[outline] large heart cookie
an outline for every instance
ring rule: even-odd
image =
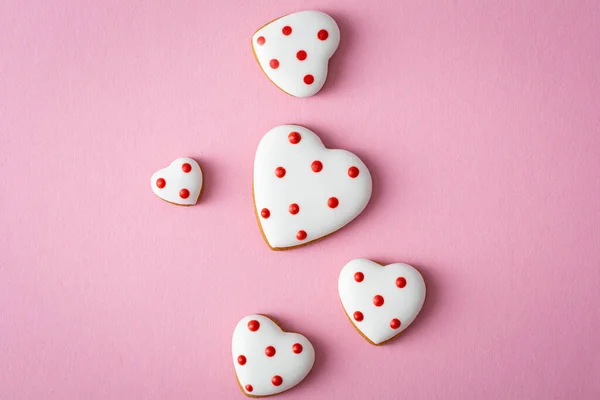
[[[198,163],[194,159],[183,157],[175,160],[167,167],[160,170],[153,174],[151,178],[151,186],[153,191],[157,196],[166,201],[174,204],[188,206],[196,204],[200,197],[203,187],[203,173]]]
[[[309,373],[314,363],[315,353],[312,344],[301,334],[283,331],[275,322],[265,315],[250,315],[243,318],[237,325],[233,333],[232,348],[233,361],[238,382],[244,394],[253,397],[269,396],[283,392],[299,384]]]
[[[303,245],[333,233],[347,224],[362,212],[370,199],[372,187],[371,176],[366,166],[356,155],[344,150],[325,148],[319,137],[309,129],[296,125],[283,125],[271,129],[260,141],[255,157],[253,189],[255,206],[260,226],[268,245],[273,249],[284,249]]]
[[[425,300],[426,290],[425,283],[420,273],[410,265],[398,263],[383,266],[367,259],[356,259],[349,262],[342,270],[339,277],[338,285],[339,293],[343,307],[350,320],[359,331],[370,343],[378,345],[393,338],[404,330],[414,321],[421,309]]]
[[[327,14],[317,11],[302,11],[284,16],[271,22],[257,31],[253,36],[252,41],[253,51],[260,66],[270,80],[277,86],[285,92],[296,97],[308,97],[317,93],[325,83],[327,76],[329,59],[335,52],[340,42],[340,31],[335,21]]]

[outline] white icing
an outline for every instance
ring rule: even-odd
[[[360,332],[374,344],[379,344],[394,337],[405,329],[414,321],[421,309],[425,299],[426,293],[425,283],[420,273],[410,265],[399,263],[382,266],[372,261],[365,259],[356,259],[349,262],[342,270],[339,277],[338,288],[342,304],[351,321]],[[384,302],[380,307],[375,306],[373,299],[377,295],[383,296]],[[400,276],[406,280],[406,286],[399,288],[395,283]],[[354,319],[354,314],[357,310],[363,314],[364,318],[360,323]],[[399,319],[400,325],[399,329],[394,329],[389,325],[393,319]],[[364,278],[361,283],[355,280],[356,272],[362,272]]]
[[[327,14],[317,11],[302,11],[284,16],[259,29],[252,37],[252,43],[255,55],[261,67],[269,79],[282,90],[294,96],[301,97],[308,97],[317,93],[322,87],[327,77],[329,59],[335,52],[339,44],[340,32],[336,22]],[[305,83],[304,79],[305,75],[312,75],[314,81],[310,84]],[[321,30],[326,30],[327,36],[326,40],[321,40],[318,35]],[[302,50],[306,53],[306,59],[298,60],[297,53]],[[288,35],[284,35],[282,31],[284,27],[290,27],[292,32]],[[274,58],[279,64],[277,68],[272,68],[270,63]],[[264,38],[264,43],[260,45],[259,37]]]
[[[318,136],[308,129],[297,125],[284,125],[273,128],[263,137],[258,146],[255,159],[253,188],[255,205],[261,228],[270,247],[275,249],[298,246],[323,237],[345,226],[363,211],[370,199],[372,187],[371,176],[366,166],[356,155],[344,150],[325,148]],[[300,136],[300,141],[296,144],[291,144],[288,135],[296,131]],[[311,166],[314,160],[321,161],[323,168],[319,173],[314,172]],[[282,167],[286,170],[284,178],[278,178],[275,173],[277,167]],[[294,215],[289,212],[290,204],[297,204],[301,210]],[[335,208],[329,207],[328,200],[332,197],[337,198],[339,203]],[[351,178],[348,173],[350,167],[358,168],[358,176]],[[297,235],[300,230],[306,232],[306,239],[298,240]],[[260,215],[264,207],[271,213],[267,219]]]
[[[203,173],[198,163],[194,159],[183,157],[175,160],[167,167],[160,170],[154,173],[151,178],[151,186],[154,193],[162,199],[168,202],[180,205],[193,205],[197,202],[203,186]],[[182,189],[187,189],[190,195],[186,198],[182,198],[180,195]],[[185,163],[191,165],[191,170],[186,173],[182,167]],[[165,180],[165,185],[162,189],[156,184],[159,179]]]
[[[295,386],[305,378],[313,366],[315,357],[314,348],[307,338],[297,333],[285,332],[268,317],[261,315],[250,315],[243,318],[237,325],[233,333],[232,346],[232,356],[238,381],[244,393],[253,396],[266,396],[280,393]],[[260,325],[258,330],[252,331],[248,328],[249,321],[258,321]],[[269,346],[275,347],[275,353],[272,357],[267,356],[265,350]],[[275,386],[272,381],[274,376],[281,376],[282,382],[279,386]],[[303,347],[300,353],[294,353],[293,346],[298,343]],[[245,356],[245,364],[241,366],[238,360],[240,356]],[[247,390],[247,385],[251,385],[252,391]]]

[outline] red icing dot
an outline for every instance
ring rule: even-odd
[[[277,69],[279,66],[279,61],[276,59],[271,59],[269,63],[270,67],[273,69]]]
[[[306,75],[305,75],[303,79],[305,84],[309,85],[313,83],[314,81],[314,77],[312,75],[308,74]]]
[[[390,327],[393,329],[398,329],[400,327],[401,323],[399,319],[394,318],[390,323]]]
[[[404,288],[406,285],[406,279],[402,277],[398,277],[396,281],[396,286],[399,288]]]
[[[160,189],[164,188],[166,184],[166,181],[162,178],[158,178],[156,182],[156,186]]]
[[[292,28],[289,26],[284,26],[282,29],[282,33],[287,36],[291,34],[292,32]]]
[[[188,198],[190,193],[189,192],[186,188],[180,190],[179,195],[182,199],[186,199]]]
[[[275,175],[279,178],[283,178],[285,176],[286,172],[285,168],[281,167],[277,167],[275,170]]]
[[[328,206],[331,208],[335,208],[339,205],[339,201],[336,197],[332,197],[328,199]]]
[[[299,343],[295,343],[292,347],[292,351],[296,354],[300,354],[303,350],[303,346]]]
[[[384,298],[380,295],[375,295],[373,299],[373,304],[378,307],[382,306],[384,303]]]
[[[303,61],[307,58],[307,54],[306,51],[302,50],[301,50],[297,52],[296,56],[298,60]]]
[[[246,391],[248,392],[252,392],[253,390],[253,389],[252,385],[249,385],[249,384],[245,386]]]
[[[288,140],[289,140],[291,144],[295,144],[299,143],[301,139],[301,135],[297,132],[291,132],[288,136]]]
[[[294,203],[289,206],[289,210],[290,214],[294,215],[298,214],[298,213],[300,209],[298,205]]]
[[[283,383],[283,379],[280,376],[276,375],[272,378],[272,384],[275,386],[279,386]]]
[[[247,360],[245,356],[244,355],[240,355],[238,358],[238,363],[243,366],[244,365],[245,365]]]
[[[353,316],[356,321],[359,322],[363,321],[364,317],[362,313],[359,311],[355,311],[357,312],[354,312]]]
[[[275,355],[276,351],[276,349],[272,346],[267,346],[265,350],[265,354],[269,357],[273,357]]]
[[[257,43],[262,46],[263,45],[265,44],[265,38],[262,36],[261,36],[257,38]]]
[[[190,172],[192,168],[190,164],[189,163],[185,163],[182,165],[182,169],[184,173],[188,173]]]
[[[248,322],[248,329],[253,332],[258,331],[260,327],[260,323],[256,320],[252,320]]]
[[[328,31],[324,29],[323,29],[319,31],[317,35],[319,39],[323,41],[327,39],[328,37]]]
[[[307,233],[303,230],[299,230],[296,235],[296,238],[299,240],[303,240],[307,238]]]
[[[353,166],[348,169],[348,175],[352,178],[356,178],[359,174],[359,169],[356,167]]]
[[[361,282],[364,280],[364,274],[361,272],[356,272],[354,275],[354,279],[355,281],[360,283]]]
[[[261,211],[261,215],[264,219],[268,219],[270,216],[270,212],[267,208],[263,208]]]
[[[320,161],[316,160],[311,164],[311,169],[315,172],[319,172],[322,170],[323,166],[323,165]]]

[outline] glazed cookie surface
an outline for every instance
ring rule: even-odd
[[[193,205],[197,203],[201,195],[203,187],[203,173],[198,163],[192,158],[183,157],[175,160],[168,166],[154,173],[151,178],[151,186],[154,193],[160,198],[172,204],[187,206]]]
[[[244,317],[237,325],[233,333],[232,346],[232,356],[238,383],[244,394],[251,397],[257,397],[268,396],[280,393],[292,388],[301,382],[308,374],[312,368],[315,358],[314,348],[308,339],[301,334],[283,331],[272,319],[264,315],[257,314]]]
[[[317,93],[325,83],[328,72],[328,62],[337,49],[340,39],[340,31],[335,21],[327,14],[317,11],[302,11],[284,16],[269,23],[258,30],[252,37],[253,52],[260,66],[269,79],[284,92],[297,97],[308,97]]]
[[[342,270],[339,277],[338,286],[339,293],[342,304],[349,319],[359,332],[372,344],[379,345],[393,338],[402,332],[415,320],[423,305],[426,294],[426,287],[422,276],[415,268],[407,264],[397,263],[384,266],[366,259],[356,259],[349,262]]]
[[[372,184],[370,172],[364,163],[354,154],[344,150],[326,148],[316,134],[309,129],[296,125],[283,125],[271,129],[261,140],[258,146],[255,159],[253,185],[254,199],[257,216],[264,237],[271,249],[283,249],[301,246],[326,236],[338,230],[350,222],[364,210],[371,196]]]

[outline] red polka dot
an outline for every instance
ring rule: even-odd
[[[363,314],[359,311],[355,311],[353,315],[354,321],[355,319],[358,323],[359,322],[363,321],[364,317]]]
[[[364,280],[364,274],[361,272],[356,272],[354,275],[354,279],[355,281],[360,283],[361,282]]]
[[[262,46],[263,45],[265,44],[265,38],[262,36],[261,36],[257,38],[257,43]]]
[[[303,346],[299,343],[295,343],[292,347],[292,351],[296,354],[300,354],[303,350]]]
[[[328,31],[324,29],[323,29],[319,31],[317,35],[319,39],[323,41],[327,39],[328,37]]]
[[[306,75],[305,75],[303,79],[305,84],[309,85],[313,83],[314,81],[314,77],[312,75],[308,74]]]
[[[292,28],[289,26],[284,26],[282,29],[282,33],[287,36],[291,34],[292,32]]]
[[[401,323],[399,319],[394,318],[390,323],[390,327],[393,329],[398,329],[400,327]]]
[[[323,169],[323,165],[320,161],[316,160],[311,164],[311,168],[313,171],[318,173],[319,172]]]
[[[270,216],[270,212],[267,208],[263,208],[261,211],[261,215],[264,219],[268,219]]]
[[[245,388],[247,392],[252,392],[253,390],[253,389],[252,385],[246,385]]]
[[[294,203],[289,206],[289,210],[290,214],[294,215],[298,214],[298,213],[300,209],[298,205]]]
[[[276,353],[276,349],[272,346],[267,346],[265,350],[265,354],[269,357],[273,357]]]
[[[307,54],[306,51],[302,50],[301,50],[297,52],[296,56],[298,60],[303,61],[307,58]]]
[[[356,167],[353,166],[348,169],[348,175],[352,178],[356,178],[359,174],[359,169]]]
[[[336,197],[332,197],[328,199],[328,206],[331,208],[335,208],[339,205],[339,201]]]
[[[301,135],[297,132],[291,132],[288,136],[288,140],[289,140],[291,144],[298,144],[301,140]]]
[[[240,355],[238,358],[238,364],[243,365],[241,366],[245,365],[247,360],[245,356],[244,355]]]
[[[396,281],[396,286],[399,288],[404,288],[406,285],[406,279],[402,277],[398,277]]]
[[[184,173],[188,173],[190,172],[192,168],[190,164],[189,163],[185,163],[182,165],[182,169]]]
[[[166,181],[162,178],[158,178],[156,182],[156,186],[160,189],[164,188],[166,184]]]
[[[273,69],[277,69],[279,66],[279,61],[276,59],[271,59],[269,63],[270,67]]]
[[[184,188],[180,190],[179,195],[182,199],[187,199],[189,196],[190,195],[189,190],[188,190]]]
[[[260,323],[256,320],[252,320],[248,322],[248,329],[253,332],[258,331],[260,327]]]
[[[275,386],[279,386],[283,383],[283,379],[279,376],[277,375],[272,378],[272,384]]]
[[[373,299],[373,304],[378,307],[382,306],[384,303],[384,298],[380,295],[375,295]]]
[[[279,178],[283,178],[285,176],[286,172],[285,168],[281,167],[277,167],[275,170],[275,175]]]
[[[297,240],[305,240],[307,237],[307,233],[303,230],[299,230],[296,235]]]

